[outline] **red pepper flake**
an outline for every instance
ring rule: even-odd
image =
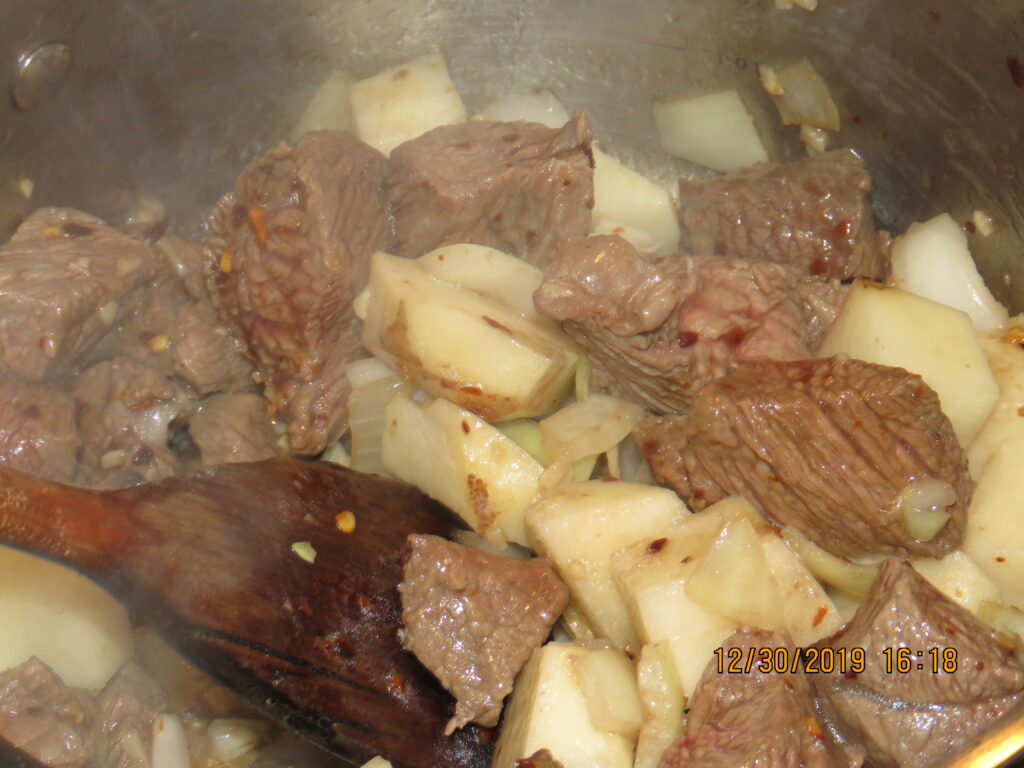
[[[985,663],[982,661],[978,661],[975,666],[975,667],[977,671],[981,671],[985,669]]]
[[[1006,65],[1013,83],[1019,90],[1024,90],[1024,66],[1018,56],[1006,56]]]
[[[466,434],[470,434],[471,429],[469,423],[464,419],[461,423],[462,431]]]
[[[935,21],[937,23],[941,21],[941,12],[936,9],[932,8],[928,8],[927,12],[934,22]]]
[[[973,221],[969,220],[964,223],[965,228],[969,234],[974,234],[977,232],[977,228]]]
[[[856,124],[860,125],[862,123],[863,119],[861,115],[855,115],[852,117],[852,121]]]
[[[655,554],[661,551],[669,540],[665,537],[663,537],[652,541],[648,544],[647,549],[648,554]]]
[[[823,620],[826,616],[828,612],[826,606],[821,606],[816,613],[814,618],[812,622],[812,626],[817,627]]]
[[[812,716],[808,715],[803,719],[804,724],[813,736],[820,740],[824,740],[824,734],[817,722]]]
[[[300,596],[297,601],[297,607],[300,612],[308,616],[312,616],[313,612],[308,599],[304,596]]]
[[[995,558],[996,562],[1003,563],[1007,560],[1005,557],[1000,556]]]
[[[405,686],[405,680],[400,674],[393,672],[389,672],[385,678],[385,686],[388,692],[395,696],[403,695]]]
[[[247,213],[248,223],[256,239],[258,245],[261,249],[266,248],[269,240],[269,229],[266,209],[259,206],[249,206]]]
[[[852,220],[847,219],[840,222],[836,225],[836,232],[839,237],[851,237],[855,230],[855,226]]]
[[[681,331],[677,337],[677,342],[680,348],[688,348],[693,346],[699,341],[699,334],[693,331]]]
[[[859,673],[852,671],[848,671],[843,674],[844,679],[849,680],[854,680],[859,677]]]
[[[480,395],[484,392],[481,387],[473,385],[467,385],[459,388],[461,392],[472,395]]]
[[[680,563],[684,565],[689,563],[693,561],[693,557],[688,555],[681,559]]]

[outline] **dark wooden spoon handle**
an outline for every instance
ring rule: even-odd
[[[449,739],[442,735],[453,701],[399,642],[400,604],[397,589],[406,539],[413,532],[448,536],[457,524],[451,513],[410,486],[327,464],[282,459],[252,464],[223,466],[205,473],[112,492],[89,491],[36,480],[0,466],[0,540],[75,566],[110,590],[194,661],[255,704],[323,746],[357,764],[379,753],[407,768],[489,765],[489,749],[470,728]],[[338,526],[339,513],[355,515],[355,529],[347,534]],[[309,551],[304,542],[316,553],[312,563],[300,556]]]

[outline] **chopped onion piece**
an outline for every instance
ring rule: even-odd
[[[374,381],[352,392],[348,399],[351,436],[351,467],[359,471],[386,475],[381,456],[383,439],[386,423],[385,410],[395,395],[402,391],[403,383],[397,376]]]
[[[785,125],[806,125],[826,130],[835,131],[840,129],[839,112],[825,81],[806,57],[798,61],[775,70],[775,75],[783,92],[773,98]]]
[[[492,101],[481,112],[481,117],[492,120],[505,122],[522,121],[539,123],[552,128],[560,128],[568,122],[570,118],[568,111],[550,90],[539,88],[533,88],[528,91],[509,94]]]
[[[318,89],[289,135],[294,143],[306,132],[322,130],[351,131],[355,126],[352,103],[349,89],[355,79],[350,73],[343,71],[334,71]]]
[[[190,759],[187,739],[185,730],[181,720],[178,716],[167,714],[161,714],[154,719],[153,724],[152,757],[151,764],[152,768],[190,768]]]
[[[972,213],[971,222],[974,226],[976,232],[983,237],[990,237],[996,230],[994,219],[986,211],[978,209]]]
[[[810,155],[822,154],[827,150],[829,138],[829,134],[825,131],[821,129],[806,125],[802,125],[800,129],[800,137]]]
[[[956,491],[948,482],[930,477],[926,477],[912,482],[904,489],[896,503],[896,508],[902,511],[906,530],[919,541],[930,541],[939,533],[951,516],[947,509],[956,503],[957,497]]]
[[[375,356],[350,362],[346,368],[345,373],[353,390],[357,389],[379,380],[397,376],[395,369]]]
[[[485,538],[470,530],[460,530],[454,534],[455,540],[463,546],[489,554],[520,559],[527,559],[531,557],[531,551],[523,546],[513,543],[508,543],[506,547],[502,549],[495,546]]]
[[[794,7],[799,7],[808,11],[814,11],[818,5],[818,0],[775,0],[775,7],[780,10],[790,10]]]
[[[669,154],[718,171],[729,172],[767,161],[768,156],[755,127],[753,120],[735,89],[695,97],[671,99],[655,103],[653,109],[662,148]]]
[[[556,629],[561,629],[566,635],[566,640],[570,642],[585,642],[597,640],[597,636],[584,615],[574,603],[570,602],[562,614]]]
[[[378,756],[373,758],[362,766],[362,768],[392,768],[392,764],[387,760],[380,756]]]
[[[517,419],[496,425],[499,430],[525,450],[528,454],[545,467],[549,466],[552,462],[552,458],[546,447],[539,423],[529,419]]]
[[[576,400],[579,402],[585,401],[589,395],[590,391],[591,365],[588,357],[582,351],[579,355],[579,360],[576,368],[575,379],[575,388]]]
[[[762,88],[769,94],[773,96],[780,96],[785,93],[785,89],[778,77],[777,71],[774,67],[767,65],[759,65],[758,69]]]
[[[338,464],[347,467],[351,465],[351,456],[340,441],[333,444],[326,449],[320,457],[322,461]]]
[[[258,720],[230,718],[212,720],[207,731],[207,736],[213,755],[222,762],[228,763],[238,759],[250,753],[260,745],[266,728],[265,724]]]
[[[781,529],[782,537],[793,549],[803,564],[818,580],[831,585],[854,597],[862,599],[867,595],[877,575],[878,565],[873,563],[855,563],[834,555],[819,547],[790,525]]]
[[[316,557],[316,550],[309,541],[299,541],[292,543],[291,548],[292,552],[305,561],[311,564],[315,563]]]
[[[601,454],[620,442],[636,427],[645,412],[638,406],[607,395],[594,393],[586,400],[567,406],[541,422],[540,427],[549,451],[557,460],[573,462],[584,457]]]

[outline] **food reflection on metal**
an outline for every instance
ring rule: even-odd
[[[963,749],[932,768],[1011,768],[1024,765],[1024,704],[1019,704],[992,727],[980,735]]]

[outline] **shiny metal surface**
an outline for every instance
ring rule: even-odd
[[[971,246],[993,291],[1016,311],[1024,310],[1024,152],[1024,93],[1011,79],[1007,57],[1024,57],[1024,3],[1020,0],[821,0],[817,12],[777,11],[769,0],[291,0],[0,0],[0,85],[10,94],[18,78],[20,56],[45,43],[63,43],[75,52],[75,63],[61,92],[28,112],[0,103],[0,236],[6,236],[31,209],[43,204],[74,205],[116,222],[130,214],[140,194],[162,197],[178,232],[198,231],[206,212],[247,160],[286,132],[320,82],[333,68],[345,68],[363,77],[386,65],[439,47],[471,112],[497,91],[547,86],[569,107],[589,109],[599,139],[660,180],[696,171],[661,154],[649,105],[654,98],[726,87],[741,89],[774,159],[794,158],[802,151],[793,129],[784,129],[757,81],[757,63],[783,64],[806,54],[823,73],[840,103],[843,126],[836,143],[853,146],[865,156],[876,183],[876,212],[880,222],[898,232],[911,223],[947,210],[962,222],[979,208],[992,215],[999,229],[992,237],[971,236]],[[991,766],[995,750],[950,765]],[[1017,722],[994,732],[1019,741],[1022,726]],[[34,193],[26,199],[22,179],[33,180]]]

